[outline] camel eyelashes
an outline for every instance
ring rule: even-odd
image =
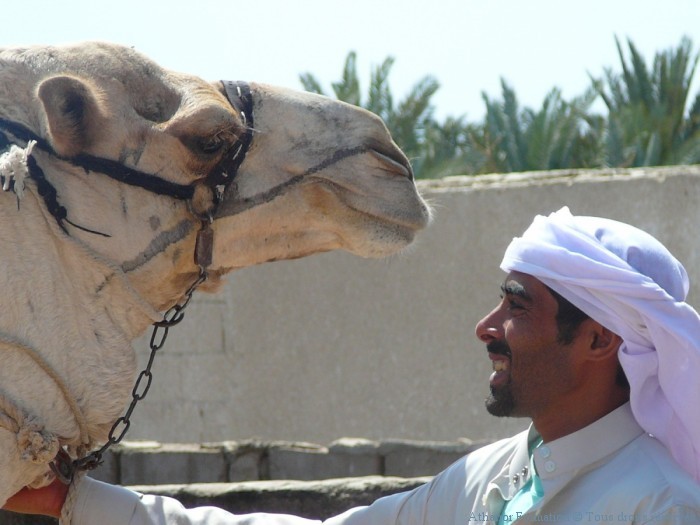
[[[207,157],[211,157],[217,154],[230,145],[233,141],[228,139],[225,135],[220,132],[214,135],[206,136],[194,136],[180,137],[180,139],[193,153]]]
[[[220,134],[218,134],[213,137],[211,137],[198,141],[198,148],[202,153],[209,154],[213,154],[218,152],[229,142],[222,138]]]
[[[218,153],[223,149],[228,147],[235,143],[237,139],[236,135],[232,129],[224,129],[211,136],[195,138],[194,145],[198,152],[207,155],[212,155]]]

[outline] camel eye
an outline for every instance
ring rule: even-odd
[[[206,138],[200,140],[198,145],[201,152],[210,155],[219,152],[223,148],[226,143],[223,137],[219,134]]]

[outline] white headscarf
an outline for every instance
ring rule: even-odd
[[[645,431],[653,435],[665,445],[679,464],[700,483],[700,315],[685,301],[690,282],[684,268],[659,241],[637,228],[613,220],[591,217],[573,216],[566,207],[548,217],[537,216],[522,237],[514,239],[506,250],[501,266],[504,271],[517,271],[534,276],[597,321],[623,338],[619,358],[630,384],[631,407],[636,420]]]

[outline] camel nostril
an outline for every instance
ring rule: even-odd
[[[393,155],[384,151],[380,151],[373,148],[371,152],[386,168],[387,172],[400,176],[406,177],[410,180],[414,180],[413,172],[409,162],[403,155]]]

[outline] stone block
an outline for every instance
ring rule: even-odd
[[[335,446],[331,449],[317,445],[305,443],[283,444],[270,447],[268,454],[269,478],[275,480],[289,479],[298,480],[318,480],[375,475],[381,472],[381,460],[376,447],[369,446],[365,443],[357,448],[336,442]]]
[[[94,479],[108,483],[115,484],[119,484],[121,480],[120,475],[120,459],[121,447],[116,445],[107,450],[102,457],[102,463],[95,469],[88,472],[88,475]]]
[[[358,477],[378,475],[383,475],[383,459],[379,453],[379,444],[374,441],[357,438],[342,438],[331,443],[328,447],[328,451],[330,466],[335,470],[335,475],[329,477]]]
[[[228,464],[228,482],[249,481],[256,481],[261,479],[261,468],[262,452],[251,451],[246,453],[235,456]]]
[[[384,475],[403,477],[430,476],[436,475],[455,461],[474,450],[474,443],[467,440],[456,442],[428,442],[404,440],[386,440],[379,446],[379,453],[384,457]]]
[[[251,440],[250,441],[234,442],[231,441],[222,443],[228,471],[227,478],[229,482],[255,481],[267,478],[266,469],[267,445],[262,442]]]
[[[224,453],[221,447],[184,444],[167,444],[130,442],[122,448],[120,456],[121,484],[125,485],[142,484],[201,483],[225,481],[228,473],[226,467]]]

